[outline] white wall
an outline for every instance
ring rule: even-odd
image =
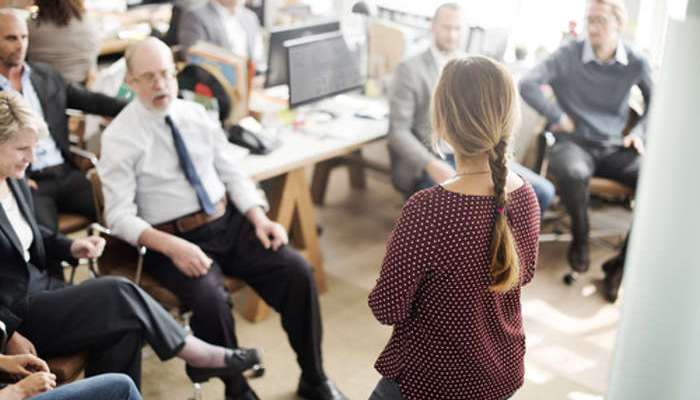
[[[625,271],[624,287],[625,292],[607,400],[697,399],[700,370],[700,262],[697,249],[700,242],[700,209],[697,205],[700,189],[697,172],[697,160],[700,149],[700,135],[696,135],[700,122],[697,99],[700,88],[700,47],[696,43],[700,36],[700,15],[688,16],[685,22],[671,20],[660,75],[652,103],[648,149],[641,174],[631,240]]]

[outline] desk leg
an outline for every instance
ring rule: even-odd
[[[325,196],[329,178],[331,171],[337,167],[347,165],[349,174],[351,187],[357,190],[362,190],[366,189],[367,185],[364,161],[361,149],[353,151],[350,155],[319,162],[314,168],[311,191],[313,200],[313,204],[319,205],[323,205],[325,201]]]
[[[329,178],[331,171],[343,162],[337,158],[320,162],[315,165],[313,173],[311,191],[313,200],[313,204],[319,205],[323,205],[325,201],[325,196]]]
[[[326,289],[325,272],[320,251],[320,246],[316,229],[316,222],[310,190],[306,182],[304,168],[299,168],[279,177],[273,179],[270,200],[270,217],[284,226],[292,236],[292,245],[300,251],[314,269],[315,278],[319,292],[323,293]]]
[[[358,190],[362,190],[366,189],[367,185],[365,170],[363,163],[364,159],[360,148],[352,153],[350,157],[357,161],[349,163],[349,170],[351,186],[354,189]]]

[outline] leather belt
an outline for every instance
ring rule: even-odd
[[[215,212],[210,215],[202,211],[195,212],[173,220],[153,226],[157,229],[170,234],[175,234],[184,233],[191,231],[220,218],[225,214],[228,201],[226,196],[225,196],[215,204]]]

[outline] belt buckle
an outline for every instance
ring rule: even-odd
[[[174,224],[175,228],[178,233],[184,233],[191,229],[188,229],[188,228],[184,222],[186,220],[186,216],[175,221]]]

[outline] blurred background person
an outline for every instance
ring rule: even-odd
[[[27,58],[32,62],[40,62],[49,64],[55,68],[66,81],[84,84],[96,73],[96,65],[101,43],[101,35],[96,21],[86,14],[84,0],[35,0],[38,11],[35,17],[28,22],[29,35],[30,39]]]
[[[652,94],[651,68],[647,59],[622,40],[621,33],[626,21],[626,10],[622,0],[595,0],[590,2],[586,14],[587,36],[584,40],[567,41],[559,49],[531,71],[519,82],[522,98],[538,112],[547,118],[550,128],[556,135],[556,142],[549,155],[549,172],[555,179],[560,197],[571,219],[572,240],[568,252],[568,262],[575,272],[586,272],[589,267],[589,181],[593,175],[617,181],[631,188],[636,188],[646,135],[647,118]],[[631,89],[635,86],[640,87],[646,109],[634,128],[624,137],[623,132],[630,116],[629,101]],[[542,92],[542,85],[551,85],[556,100],[552,101]],[[617,273],[608,267],[606,274]]]

